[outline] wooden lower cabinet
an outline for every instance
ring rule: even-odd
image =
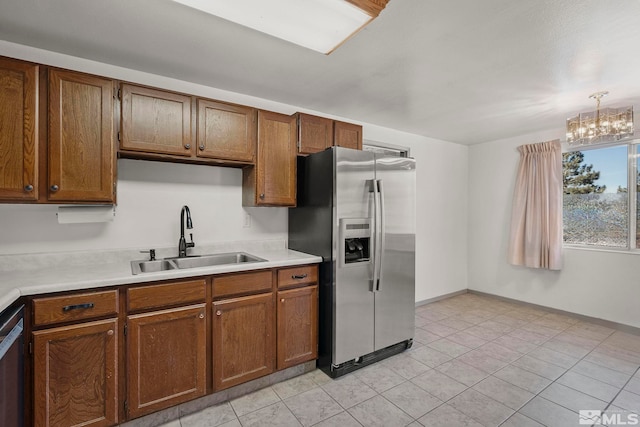
[[[87,426],[109,427],[237,385],[315,359],[318,345],[318,289],[316,264],[227,274],[108,289],[85,290],[81,292],[37,296],[30,300],[31,316],[26,329],[31,331],[33,348],[32,365],[33,382],[29,397],[33,402],[33,425],[54,427]]]
[[[281,370],[317,358],[318,342],[318,285],[277,292],[277,369]]]
[[[118,323],[116,319],[90,322],[33,332],[34,384],[34,426],[111,426],[118,423],[118,378],[117,337]]]
[[[190,306],[127,316],[127,359],[128,369],[127,418],[134,418],[205,395],[206,391],[206,314],[205,303]]]
[[[272,373],[274,369],[275,352],[274,345],[274,322],[273,293],[268,293],[213,302],[213,372],[214,390],[227,388]]]

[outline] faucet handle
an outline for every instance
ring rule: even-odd
[[[154,261],[156,260],[156,256],[155,249],[148,249],[150,250],[140,251],[140,253],[149,253],[149,259],[150,261]]]

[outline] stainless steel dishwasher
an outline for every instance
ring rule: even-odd
[[[23,311],[23,305],[15,309],[8,310],[0,315],[0,426],[7,427],[22,427],[24,423],[24,368]]]

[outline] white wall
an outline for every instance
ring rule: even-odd
[[[554,272],[512,266],[507,263],[507,250],[513,190],[519,157],[517,149],[519,145],[545,141],[563,137],[563,129],[553,130],[471,146],[469,150],[469,237],[468,241],[469,273],[469,289],[476,290],[625,324],[640,327],[639,295],[640,259],[638,254],[564,248],[564,269]]]
[[[287,239],[287,208],[242,208],[241,203],[241,191],[242,173],[240,169],[122,159],[118,161],[118,204],[113,222],[86,224],[58,224],[56,214],[58,206],[48,205],[0,204],[0,254],[132,248],[151,248],[177,246],[180,230],[180,211],[183,205],[190,206],[194,229],[187,232],[193,232],[196,244],[245,240]],[[243,228],[245,212],[251,214],[251,228]]]
[[[468,166],[468,147],[461,145],[367,125],[364,129],[364,139],[382,141],[411,148],[411,156],[416,159],[417,179],[416,206],[416,302],[467,289],[467,256]]]
[[[7,254],[128,248],[146,248],[178,245],[180,208],[185,204],[190,205],[194,223],[194,239],[200,244],[242,240],[287,239],[287,208],[241,208],[241,169],[128,160],[118,160],[118,203],[116,217],[112,223],[60,225],[56,222],[56,206],[0,204],[0,254]],[[420,301],[467,288],[466,216],[467,206],[467,147],[364,123],[364,138],[409,147],[417,161],[418,196],[416,201],[417,217],[417,267],[416,300]],[[238,103],[287,114],[302,111],[347,121],[351,120],[272,101],[169,78],[0,41],[0,55],[51,65],[226,101]],[[252,228],[243,228],[245,211],[252,216]]]

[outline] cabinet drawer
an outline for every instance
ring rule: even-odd
[[[33,312],[34,326],[44,325],[88,319],[110,315],[114,315],[118,313],[118,294],[116,290],[93,292],[44,298],[38,298],[33,300]]]
[[[283,269],[278,270],[278,288],[281,288],[310,283],[316,283],[318,279],[317,272],[317,266],[313,265],[311,266],[301,266]]]
[[[220,277],[214,277],[213,282],[213,296],[216,297],[253,293],[261,291],[270,291],[272,288],[272,275],[271,271],[262,271],[258,272],[229,275]]]
[[[131,288],[127,289],[127,306],[129,311],[134,311],[148,309],[153,309],[167,306],[193,303],[205,301],[205,286],[206,282],[203,278],[198,280],[183,281],[165,284],[146,286]]]

